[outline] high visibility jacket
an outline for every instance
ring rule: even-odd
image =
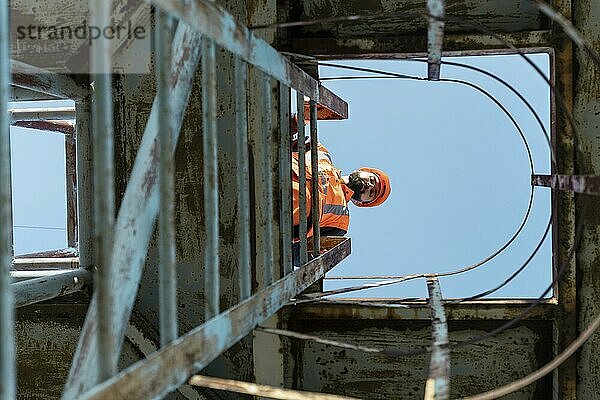
[[[321,143],[318,143],[319,198],[320,228],[335,228],[347,231],[349,226],[349,214],[348,203],[354,192],[345,185],[342,180],[341,171],[334,167],[330,153]],[[292,184],[293,198],[293,209],[294,225],[299,225],[299,191],[298,174],[299,170],[298,159],[298,153],[294,151],[292,159],[293,180]],[[306,160],[307,182],[307,216],[311,215],[311,189],[313,180],[310,171],[310,152],[306,152]],[[313,235],[310,231],[308,236]],[[310,229],[310,219],[308,225]]]

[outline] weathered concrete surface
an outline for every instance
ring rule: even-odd
[[[87,309],[87,302],[82,303],[81,296],[71,296],[64,299],[68,301],[76,301],[80,304],[69,303],[39,304],[18,309],[16,321],[15,334],[17,349],[17,372],[18,386],[17,391],[18,399],[29,400],[38,399],[43,400],[60,399]],[[119,363],[119,369],[123,369],[141,358],[142,354],[126,339]],[[174,393],[167,398],[174,400],[183,399],[180,394]]]
[[[576,154],[577,174],[600,174],[600,137],[599,133],[600,119],[600,70],[583,51],[577,50],[576,55],[577,72],[575,83],[575,91],[574,114],[579,132],[577,138],[582,151]],[[584,221],[585,225],[583,238],[577,250],[578,328],[580,332],[587,327],[593,318],[600,314],[600,308],[596,297],[600,290],[600,209],[597,198],[581,196],[577,200],[576,217]],[[600,336],[596,334],[581,348],[577,363],[577,398],[595,398],[600,392]],[[575,24],[593,49],[597,50],[600,45],[600,3],[592,0],[573,1],[573,13]]]
[[[381,355],[341,349],[312,342],[292,339],[292,354],[295,364],[285,372],[293,382],[293,387],[297,389],[331,393],[371,399],[409,399],[422,398],[427,377],[429,355],[406,358],[391,358]],[[482,392],[524,376],[549,361],[552,338],[550,322],[528,321],[484,342],[452,351],[450,398],[457,398]],[[425,320],[401,321],[339,320],[295,320],[292,324],[294,330],[330,339],[378,348],[389,348],[416,349],[431,342],[430,322]],[[498,325],[498,321],[449,321],[450,341],[462,341],[482,334]],[[547,377],[505,399],[551,399],[551,377]]]
[[[344,38],[374,36],[397,36],[421,32],[425,34],[427,27],[426,19],[417,16],[425,12],[425,0],[386,0],[376,1],[354,0],[344,2],[328,0],[304,0],[292,8],[292,20],[307,20],[354,15],[378,15],[378,19],[322,23],[301,28],[294,31],[293,37],[323,37]],[[460,17],[481,23],[491,30],[501,32],[511,32],[542,29],[544,20],[531,2],[515,0],[447,0],[446,5],[446,15]],[[447,23],[446,32],[463,32],[472,30],[454,23]]]

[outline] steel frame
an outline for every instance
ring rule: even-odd
[[[113,226],[112,136],[111,82],[106,70],[111,54],[104,44],[93,50],[92,67],[97,72],[93,119],[94,131],[104,131],[105,135],[95,135],[94,154],[89,126],[90,99],[88,90],[64,75],[53,74],[13,60],[13,85],[57,97],[76,99],[75,110],[69,109],[65,117],[71,118],[76,115],[76,127],[69,130],[71,140],[67,141],[67,166],[74,170],[77,162],[79,174],[67,172],[69,215],[69,245],[75,247],[79,241],[81,268],[69,272],[32,279],[14,284],[19,307],[77,291],[90,282],[92,273],[85,269],[94,266],[101,271],[62,398],[77,397],[98,382],[110,378],[105,384],[112,390],[111,382],[124,383],[120,375],[113,377],[121,343],[133,304],[155,218],[161,208],[165,224],[172,224],[173,212],[168,212],[170,196],[158,196],[156,151],[158,131],[167,132],[159,137],[165,150],[160,155],[160,182],[165,192],[172,187],[167,178],[172,171],[172,157],[191,88],[191,81],[200,56],[199,44],[203,43],[203,88],[214,88],[204,92],[205,154],[207,177],[205,205],[217,206],[217,184],[215,103],[216,91],[210,60],[214,60],[214,42],[223,45],[230,38],[210,35],[202,38],[187,25],[180,23],[173,41],[172,62],[159,63],[157,69],[158,91],[136,161],[117,219]],[[273,271],[266,275],[265,289],[251,295],[249,241],[242,240],[240,252],[242,303],[220,314],[218,285],[219,265],[215,251],[218,238],[218,207],[207,214],[214,215],[214,229],[208,229],[208,239],[213,251],[207,251],[207,283],[205,290],[214,289],[206,314],[208,322],[176,341],[177,329],[172,307],[162,308],[161,341],[165,347],[132,370],[145,373],[162,354],[177,356],[182,350],[193,351],[189,344],[204,337],[207,344],[219,343],[209,351],[196,351],[192,359],[184,357],[178,365],[179,370],[166,376],[167,380],[177,379],[179,385],[191,374],[217,356],[317,280],[350,253],[350,239],[319,256],[319,242],[314,245],[316,258],[292,273],[291,234],[291,212],[283,210],[280,237],[282,252],[284,277],[273,283]],[[270,101],[269,77],[279,81],[278,89],[282,92],[293,86],[304,101],[304,93],[311,98],[311,139],[317,141],[316,119],[317,106],[335,118],[347,118],[347,104],[295,66],[242,26],[236,26],[243,33],[240,43],[225,47],[241,58],[237,62],[237,93],[245,93],[246,67],[242,59],[266,72],[264,99]],[[280,177],[282,205],[290,192],[290,141],[287,129],[283,129],[279,157],[282,162]],[[185,17],[214,18],[226,27],[235,24],[227,13],[207,1],[196,4],[200,7]],[[238,102],[238,159],[243,171],[247,171],[245,100]],[[163,250],[161,258],[166,268],[173,268],[173,235],[165,232],[159,238]],[[172,272],[160,278],[166,289],[161,291],[160,302],[174,304],[174,276]],[[273,160],[264,158],[265,180],[270,181]],[[148,389],[155,397],[169,389],[158,384]],[[170,61],[168,45],[160,48],[158,59]],[[40,121],[48,118],[37,112],[19,119]],[[232,333],[225,338],[218,328],[230,323]],[[279,115],[281,127],[287,126],[288,115],[283,109]],[[267,114],[264,137],[268,138],[271,118]],[[241,226],[249,226],[248,215],[241,213]],[[273,257],[266,254],[267,269],[273,268]],[[271,140],[266,139],[264,157],[272,153],[267,148]],[[105,7],[99,21],[107,18],[108,11]],[[248,200],[242,196],[239,203],[242,209]],[[313,185],[313,196],[318,194],[318,185]],[[265,249],[271,248],[272,240],[264,243]],[[95,368],[98,363],[102,366],[97,377]],[[248,187],[248,182],[242,179],[241,188]],[[306,237],[303,237],[304,253],[306,258]],[[313,227],[318,236],[318,219]],[[6,398],[14,398],[14,393],[7,392]],[[243,45],[248,51],[239,50],[236,46]],[[304,167],[299,174],[306,180]],[[170,17],[158,18],[160,24]],[[92,391],[102,390],[103,386],[96,386]],[[92,182],[92,164],[96,165]],[[313,170],[318,158],[313,156]],[[173,14],[166,1],[164,7]],[[54,112],[53,118],[64,119]],[[181,370],[191,371],[183,376]],[[4,370],[15,372],[13,367]]]
[[[292,298],[307,288],[347,256],[350,252],[350,239],[348,238],[334,248],[258,292],[249,298],[196,328],[147,358],[131,366],[109,380],[92,388],[78,398],[83,399],[156,399],[161,398],[182,384],[194,373],[202,369],[224,351],[253,330],[258,325],[276,312]]]

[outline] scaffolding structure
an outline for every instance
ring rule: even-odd
[[[22,307],[85,290],[93,282],[93,292],[62,395],[62,399],[162,399],[177,390],[187,399],[198,394],[183,385],[188,384],[276,398],[350,398],[333,395],[295,392],[196,375],[252,332],[339,347],[391,358],[430,355],[424,399],[450,399],[451,349],[475,343],[502,332],[522,320],[551,320],[556,324],[555,359],[525,379],[471,398],[484,399],[512,393],[556,370],[553,385],[555,399],[570,398],[576,392],[572,354],[592,336],[600,321],[597,317],[580,329],[573,329],[575,316],[568,314],[575,301],[574,250],[580,240],[573,221],[564,222],[575,204],[573,193],[600,195],[598,174],[575,174],[569,160],[559,159],[551,175],[532,175],[532,186],[547,186],[558,192],[555,209],[562,211],[562,232],[573,233],[561,245],[552,286],[560,293],[558,303],[541,298],[533,302],[477,303],[477,296],[453,303],[444,300],[438,278],[449,273],[437,273],[392,277],[381,285],[424,279],[430,296],[418,309],[406,311],[409,306],[370,302],[369,319],[380,305],[391,315],[414,312],[420,320],[430,319],[431,345],[415,350],[361,346],[269,326],[287,304],[306,305],[299,319],[322,318],[330,308],[340,315],[360,316],[366,303],[328,302],[328,295],[364,289],[363,285],[325,293],[321,288],[304,293],[351,253],[350,239],[320,238],[318,213],[311,217],[313,235],[307,239],[306,172],[305,158],[300,156],[300,268],[293,269],[292,255],[290,89],[295,89],[297,115],[305,115],[305,102],[308,97],[311,144],[318,141],[317,121],[321,115],[339,119],[348,118],[348,104],[213,1],[155,0],[155,94],[129,176],[119,195],[115,174],[114,82],[110,70],[111,48],[101,39],[92,47],[91,62],[94,73],[94,89],[71,76],[51,73],[3,56],[0,66],[0,250],[0,341],[1,398],[17,398],[14,335],[14,306]],[[36,263],[36,258],[13,259],[10,172],[10,125],[74,118],[75,128],[59,124],[48,127],[66,134],[67,160],[68,182],[69,247],[77,247],[77,259],[62,252],[40,262],[72,267],[68,272],[11,283],[11,267]],[[203,315],[187,332],[181,325],[178,299],[176,187],[177,150],[197,72],[201,78],[201,138],[202,241]],[[223,185],[220,169],[218,68],[219,48],[233,58],[234,133],[227,160],[236,166],[233,256],[236,294],[221,292],[224,275],[220,246],[227,226],[220,220]],[[137,340],[131,320],[143,279],[150,274],[144,269],[151,251],[157,253],[158,292],[142,300],[157,303],[159,345],[146,351],[145,357],[118,371],[124,339]],[[456,20],[446,14],[444,0],[429,0],[423,14],[428,23],[427,48],[428,80],[440,80],[443,46],[460,49],[462,39],[444,34],[445,23]],[[493,331],[455,343],[450,340],[449,315],[468,315],[465,304],[509,320]],[[20,113],[8,110],[11,86],[75,101],[75,109],[39,110]],[[574,29],[551,8],[537,0],[533,4],[561,29],[595,61],[595,54]],[[0,1],[0,54],[9,55],[8,3]],[[99,26],[109,25],[111,8],[101,0],[93,10],[92,19]],[[573,136],[576,128],[568,107],[559,120],[563,130]],[[319,55],[318,46],[300,38],[292,48],[301,54],[303,45]],[[311,146],[311,176],[318,176],[317,146]],[[562,58],[572,50],[565,36],[556,55]],[[547,41],[548,32],[537,32],[526,39],[537,43]],[[318,209],[318,185],[312,185],[312,209]],[[557,72],[562,91],[569,77]],[[486,47],[490,36],[484,32],[477,37]],[[298,140],[298,153],[306,153],[304,140]],[[593,205],[581,205],[582,215],[589,213]],[[304,132],[304,118],[299,118],[299,132]],[[250,86],[259,96],[248,97]],[[558,82],[551,82],[554,97]],[[493,39],[508,42],[506,35]],[[469,267],[451,273],[462,273],[473,268]],[[331,53],[316,58],[335,58]]]

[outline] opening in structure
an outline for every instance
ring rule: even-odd
[[[9,103],[11,118],[11,159],[13,222],[13,246],[15,257],[29,254],[52,255],[53,251],[69,252],[69,247],[74,253],[76,245],[76,202],[74,102],[69,100],[54,100],[50,101],[25,101]]]
[[[551,194],[548,188],[531,188],[531,163],[535,174],[549,174],[551,169],[551,151],[543,130],[533,114],[514,92],[490,76],[460,66],[443,64],[441,77],[452,81],[432,82],[322,65],[319,74],[328,87],[349,102],[349,120],[319,123],[319,137],[331,152],[336,166],[346,173],[364,165],[379,168],[389,173],[392,183],[392,194],[387,202],[375,209],[352,207],[349,235],[353,241],[353,254],[325,278],[325,290],[376,282],[381,279],[339,279],[340,276],[402,276],[412,274],[454,271],[478,263],[502,248],[518,230],[526,215],[532,190],[531,210],[521,231],[506,249],[479,267],[466,273],[440,278],[444,298],[469,297],[497,286],[525,263],[543,237],[551,217]],[[498,76],[519,92],[535,109],[546,131],[551,134],[551,95],[549,85],[518,55],[489,55],[484,56],[450,57],[443,60],[474,66]],[[518,276],[503,288],[488,296],[495,298],[532,298],[540,296],[552,280],[552,233],[550,228],[538,252]],[[426,283],[421,279],[340,295],[353,298],[427,298]],[[427,63],[402,60],[346,60],[327,63],[392,72],[409,76],[426,77]],[[551,74],[551,53],[539,53],[526,55],[549,79]],[[515,122],[522,130],[525,140],[519,134]],[[493,99],[506,108],[505,112]]]

